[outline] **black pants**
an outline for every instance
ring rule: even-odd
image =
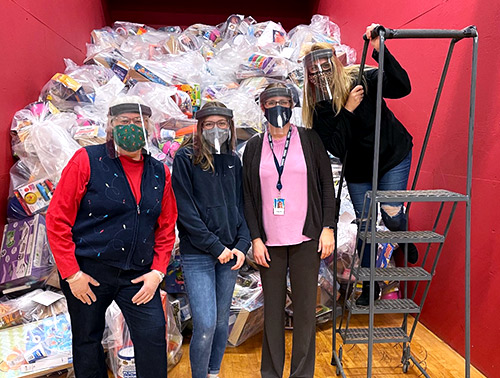
[[[112,267],[91,259],[85,259],[79,258],[80,269],[91,276],[99,282],[100,286],[90,286],[98,300],[89,306],[74,297],[66,281],[61,280],[61,288],[67,299],[68,306],[71,322],[73,341],[73,362],[76,378],[108,378],[103,348],[101,343],[105,326],[105,311],[114,299],[122,311],[129,329],[132,341],[134,345],[135,361],[138,378],[165,378],[167,373],[166,339],[165,318],[158,289],[152,301],[139,306],[130,301],[142,286],[142,283],[132,285],[131,280],[145,273],[136,271],[127,271]]]
[[[274,247],[267,247],[270,257],[269,268],[260,267],[261,276],[264,295],[264,331],[262,353],[261,374],[262,378],[281,378],[283,373],[285,353],[285,336],[284,331],[286,291],[287,286],[286,281],[287,272],[289,268],[291,285],[293,308],[293,339],[290,378],[310,378],[314,377],[315,357],[315,336],[316,327],[315,316],[316,298],[320,257],[317,251],[318,241],[311,240],[298,245]]]

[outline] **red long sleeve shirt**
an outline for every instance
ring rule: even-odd
[[[75,245],[73,241],[72,229],[78,212],[81,200],[86,192],[86,188],[90,178],[90,162],[86,150],[82,148],[76,152],[63,171],[55,192],[50,204],[46,219],[48,240],[59,271],[63,279],[68,277],[79,271],[79,267],[75,253]],[[172,189],[170,171],[165,167],[166,178],[162,206],[162,210],[158,219],[158,227],[155,232],[154,256],[151,268],[165,273],[175,241],[175,224],[177,217],[177,209],[174,194]],[[144,165],[144,160],[138,161],[122,156],[120,160],[137,203],[139,203],[141,195],[140,187]]]

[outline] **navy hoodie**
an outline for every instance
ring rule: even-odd
[[[192,156],[194,156],[192,148],[184,147],[177,151],[173,165],[172,184],[178,207],[178,219],[177,223],[180,240],[180,250],[182,254],[200,254],[209,253],[217,258],[223,251],[225,246],[230,249],[235,248],[246,254],[250,246],[250,234],[244,216],[244,209],[242,187],[242,168],[240,159],[235,154],[213,154],[215,172],[211,169],[204,171],[200,166],[193,163]]]

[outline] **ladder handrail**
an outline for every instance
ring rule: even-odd
[[[477,37],[477,31],[475,25],[471,25],[461,30],[445,29],[394,29],[384,28],[381,26],[378,27],[378,30],[384,29],[385,33],[385,39],[405,39],[416,38],[420,39],[427,38],[431,39],[446,38],[460,39],[467,38],[473,38]]]

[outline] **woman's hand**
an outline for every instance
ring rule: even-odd
[[[344,108],[352,113],[359,105],[363,99],[364,95],[364,90],[362,86],[361,85],[357,85],[357,86],[353,88],[349,95],[348,99],[345,105]]]
[[[233,259],[233,252],[226,247],[225,248],[222,253],[218,256],[218,259],[221,264],[224,264],[228,262],[232,259]]]
[[[261,238],[257,238],[253,240],[252,241],[252,247],[254,258],[257,264],[267,268],[269,267],[267,261],[271,261],[267,248],[263,242]]]
[[[366,36],[369,41],[370,39],[370,42],[373,48],[377,51],[379,51],[380,45],[380,38],[378,35],[374,38],[372,38],[372,31],[378,27],[379,26],[381,25],[373,23],[371,25],[366,28]]]
[[[154,296],[159,284],[161,283],[159,275],[156,272],[152,271],[130,281],[135,284],[143,282],[142,288],[136,293],[132,299],[132,302],[137,305],[148,303]]]
[[[335,245],[334,234],[333,229],[327,228],[323,228],[322,232],[320,236],[318,248],[318,253],[322,252],[321,253],[321,259],[323,259],[327,257],[332,254]]]
[[[72,293],[75,297],[84,303],[90,305],[97,300],[96,296],[91,289],[89,284],[96,286],[101,285],[94,278],[87,274],[81,271],[79,271],[66,279],[66,281],[69,285]]]
[[[245,260],[245,254],[237,249],[233,249],[232,251],[233,255],[237,257],[237,259],[236,264],[230,269],[232,270],[236,270],[240,269],[243,264]]]

